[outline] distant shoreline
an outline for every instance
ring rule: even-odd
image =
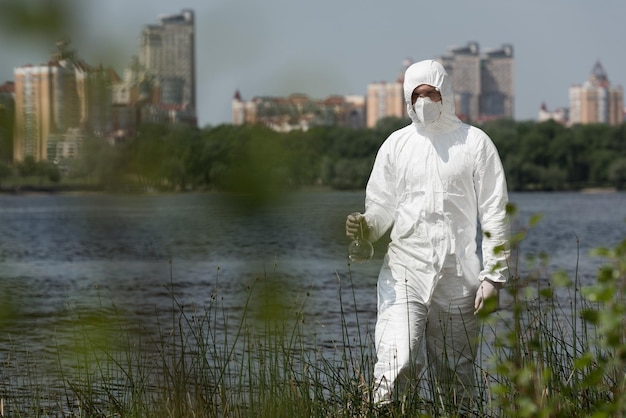
[[[41,194],[52,194],[95,193],[102,193],[107,191],[100,187],[88,187],[82,186],[78,187],[72,186],[35,186],[30,185],[26,186],[0,187],[0,194],[5,195],[18,195]]]
[[[584,188],[580,190],[580,193],[587,194],[599,194],[610,193],[614,193],[618,191],[617,188],[613,187],[598,187],[596,188]]]
[[[162,191],[154,190],[141,190],[138,188],[130,189],[109,189],[99,186],[70,186],[66,185],[56,186],[40,186],[26,185],[28,186],[10,187],[0,187],[0,195],[13,195],[18,196],[22,195],[82,194],[147,194],[198,193],[220,193],[220,191],[206,189],[188,190],[166,190]],[[592,187],[575,190],[562,190],[544,191],[536,190],[514,191],[518,193],[570,193],[593,194],[603,194],[620,192],[620,190],[614,187]],[[314,185],[310,186],[305,186],[295,189],[285,190],[285,193],[302,192],[350,192],[365,191],[365,189],[335,189],[329,186],[323,186]]]

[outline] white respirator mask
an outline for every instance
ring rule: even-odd
[[[429,97],[417,98],[415,105],[408,105],[408,115],[414,122],[418,122],[425,126],[428,126],[437,121],[441,116],[443,109],[442,101],[440,100],[436,102],[432,101]]]

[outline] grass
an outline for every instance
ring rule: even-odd
[[[20,346],[19,334],[11,335],[13,351],[2,358],[0,382],[0,416],[25,417],[358,417],[378,417],[369,400],[374,362],[373,337],[360,320],[350,275],[339,291],[341,334],[333,347],[319,342],[317,324],[305,314],[308,295],[294,295],[293,303],[284,304],[284,286],[268,274],[251,282],[237,317],[226,310],[227,298],[236,296],[220,294],[218,270],[210,303],[203,307],[185,305],[176,295],[173,276],[169,288],[171,304],[167,318],[156,314],[155,325],[136,323],[114,305],[101,302],[94,308],[72,307],[70,316],[60,323],[54,349],[45,357],[31,355],[27,347]],[[596,250],[607,262],[594,285],[582,288],[577,277],[558,272],[549,276],[541,262],[525,278],[513,277],[507,289],[505,309],[484,318],[476,365],[478,403],[473,406],[478,417],[612,417],[626,414],[625,376],[626,366],[625,312],[626,240],[614,248]],[[457,416],[456,406],[443,396],[423,397],[416,392],[394,416]],[[432,375],[424,373],[427,385]]]

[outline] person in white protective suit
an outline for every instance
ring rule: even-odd
[[[448,75],[443,66],[433,59],[412,64],[406,71],[404,81],[404,96],[412,123],[392,133],[380,147],[367,185],[364,214],[348,215],[345,234],[353,238],[361,227],[373,242],[391,228],[389,245],[378,277],[378,314],[375,332],[377,360],[374,371],[375,383],[373,401],[381,404],[401,400],[419,380],[427,360],[439,388],[461,405],[468,405],[474,393],[474,363],[478,326],[476,314],[490,297],[498,297],[499,290],[507,280],[509,231],[506,209],[508,200],[505,176],[497,150],[489,137],[482,130],[464,123],[455,116],[454,95]],[[482,267],[477,251],[478,221],[482,230]],[[419,354],[425,337],[426,355]]]

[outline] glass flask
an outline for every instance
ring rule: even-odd
[[[374,249],[372,244],[368,240],[364,238],[363,233],[363,227],[362,222],[359,222],[359,233],[348,246],[348,257],[351,262],[361,263],[365,263],[371,259],[374,253]],[[359,219],[362,215],[360,213],[356,212],[350,215]]]

